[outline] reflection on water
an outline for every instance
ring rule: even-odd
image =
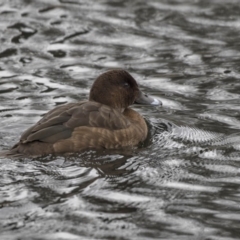
[[[239,174],[240,160],[239,105],[240,101],[239,64],[240,57],[239,36],[239,1],[189,1],[185,0],[175,1],[140,0],[130,1],[96,1],[64,0],[44,1],[8,0],[0,4],[0,16],[0,102],[0,150],[7,149],[15,143],[23,131],[34,123],[48,110],[58,105],[87,98],[90,87],[95,77],[107,69],[118,67],[126,68],[138,81],[142,89],[159,98],[163,103],[163,108],[152,108],[137,105],[136,109],[147,119],[150,130],[149,138],[143,146],[133,150],[97,152],[92,151],[69,157],[60,157],[48,156],[44,158],[11,160],[2,157],[0,161],[0,226],[1,239],[222,239],[239,239],[240,200],[240,187]]]

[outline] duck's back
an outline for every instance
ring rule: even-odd
[[[147,127],[145,122],[139,114],[131,109],[127,109],[122,113],[118,110],[96,102],[90,101],[85,102],[71,103],[57,107],[46,114],[40,121],[23,133],[18,143],[10,150],[9,154],[39,155],[43,155],[51,153],[56,153],[79,152],[86,149],[114,149],[129,146],[133,146],[144,140],[147,134]]]

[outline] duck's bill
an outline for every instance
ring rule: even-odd
[[[162,105],[162,102],[161,101],[157,99],[142,92],[139,92],[139,96],[137,98],[134,103],[138,104],[151,105],[156,105],[154,106]]]

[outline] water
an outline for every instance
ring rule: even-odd
[[[128,70],[139,82],[141,89],[159,98],[163,103],[163,108],[156,107],[134,106],[147,120],[151,132],[144,146],[131,150],[96,152],[92,151],[69,157],[60,157],[48,156],[43,158],[10,160],[5,158],[0,158],[0,238],[4,240],[29,239],[192,239],[222,240],[240,239],[240,128],[240,81],[240,50],[239,39],[240,22],[239,11],[239,0],[197,1],[179,0],[168,1],[160,0],[111,1],[63,0],[56,1],[6,0],[0,2],[0,120],[0,150],[7,149],[17,141],[23,131],[37,121],[44,113],[57,105],[81,100],[87,98],[91,84],[97,75],[110,68],[120,67]]]

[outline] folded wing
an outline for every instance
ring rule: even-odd
[[[127,128],[130,124],[129,120],[121,114],[121,112],[96,102],[81,102],[77,103],[71,103],[61,106],[57,107],[46,114],[40,121],[23,133],[19,142],[23,144],[31,142],[38,141],[48,143],[54,143],[60,140],[70,138],[75,129],[82,126],[94,127],[103,128],[111,130],[116,130],[123,129]]]

